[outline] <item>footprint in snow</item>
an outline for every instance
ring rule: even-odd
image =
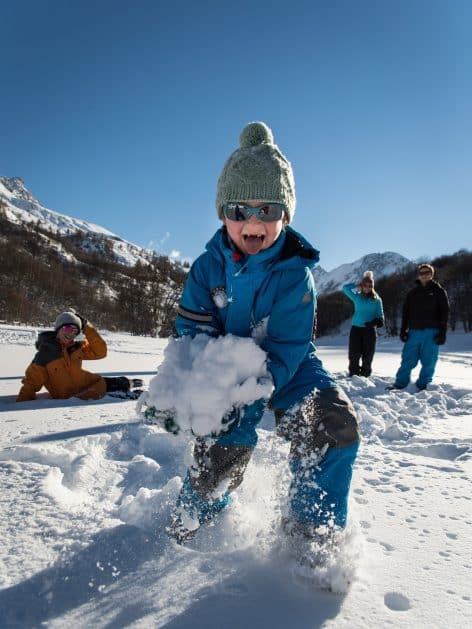
[[[384,595],[384,602],[387,607],[393,611],[407,611],[411,608],[411,604],[409,599],[401,593],[395,592],[389,592]]]

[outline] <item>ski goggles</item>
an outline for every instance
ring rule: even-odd
[[[77,335],[79,332],[79,330],[77,326],[73,324],[63,324],[60,329],[62,329],[66,331],[67,332],[75,332]]]
[[[223,205],[222,210],[224,214],[229,220],[241,222],[247,220],[254,215],[259,220],[263,222],[274,222],[280,220],[286,211],[285,205],[280,203],[265,203],[255,207],[253,207],[244,203],[230,202]]]

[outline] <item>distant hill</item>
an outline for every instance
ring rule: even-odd
[[[167,257],[128,242],[105,228],[46,208],[33,196],[20,177],[0,177],[0,321],[48,326],[60,310],[72,306],[102,328],[128,331],[132,333],[166,336],[171,333],[188,266],[174,262]],[[359,281],[366,270],[373,271],[377,290],[383,299],[387,333],[396,334],[403,298],[415,280],[415,264],[396,252],[370,253],[354,262],[344,264],[329,272],[321,268],[315,269],[314,274],[318,295],[318,335],[334,333],[352,315],[352,304],[340,291],[344,283]],[[448,291],[451,304],[451,328],[461,325],[465,331],[472,331],[472,254],[466,250],[432,261],[438,270],[438,278]]]
[[[186,268],[168,258],[130,243],[103,227],[47,209],[34,197],[19,177],[0,177],[0,319],[47,326],[60,310],[72,306],[102,327],[124,330],[139,334],[149,333],[165,336],[170,333],[186,275]]]
[[[4,201],[5,205],[4,209],[6,218],[14,223],[32,227],[37,223],[43,229],[59,235],[84,234],[84,247],[88,236],[91,236],[88,247],[89,251],[93,250],[92,244],[105,239],[109,246],[109,251],[115,262],[132,267],[138,262],[147,263],[155,256],[155,252],[149,251],[128,242],[105,228],[86,221],[68,216],[44,207],[31,193],[26,187],[22,179],[18,177],[0,177],[0,199]]]
[[[375,281],[383,277],[397,273],[403,270],[407,266],[412,264],[412,261],[397,253],[391,252],[386,252],[382,253],[371,253],[353,262],[344,264],[328,272],[320,267],[315,268],[314,274],[317,291],[319,295],[328,294],[340,290],[344,284],[353,282],[358,283],[362,277],[364,272],[368,270],[373,271]]]

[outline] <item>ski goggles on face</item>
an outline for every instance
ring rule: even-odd
[[[61,326],[61,329],[65,330],[67,332],[73,332],[77,334],[79,333],[79,330],[76,325],[70,324],[65,324]]]
[[[254,215],[259,220],[263,222],[274,222],[280,220],[283,216],[286,210],[285,205],[280,203],[265,203],[255,207],[242,203],[231,202],[223,205],[222,209],[224,214],[229,220],[241,222],[247,220]]]

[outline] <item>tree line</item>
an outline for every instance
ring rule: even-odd
[[[100,328],[126,331],[136,334],[167,336],[171,333],[177,307],[186,277],[186,270],[183,266],[155,253],[148,253],[149,259],[130,267],[115,261],[111,239],[104,235],[81,232],[61,233],[45,229],[39,222],[32,225],[16,224],[7,219],[4,205],[0,202],[0,320],[47,327],[60,311],[73,307]]]
[[[147,251],[148,260],[136,263],[132,268],[115,260],[111,239],[105,235],[82,232],[59,233],[47,230],[38,223],[28,226],[7,220],[4,203],[0,199],[0,320],[48,327],[58,312],[72,306],[102,329],[127,331],[133,334],[167,337],[172,333],[177,308],[186,278],[188,268],[172,261],[168,257]],[[447,291],[451,307],[449,325],[451,330],[462,329],[466,332],[472,332],[472,253],[464,249],[454,254],[439,257],[432,261],[436,271],[435,277]],[[398,273],[376,280],[376,289],[383,301],[386,332],[391,335],[398,335],[403,300],[416,279],[416,264],[411,264]],[[353,315],[352,302],[340,291],[318,296],[317,337],[335,333],[340,325]]]

